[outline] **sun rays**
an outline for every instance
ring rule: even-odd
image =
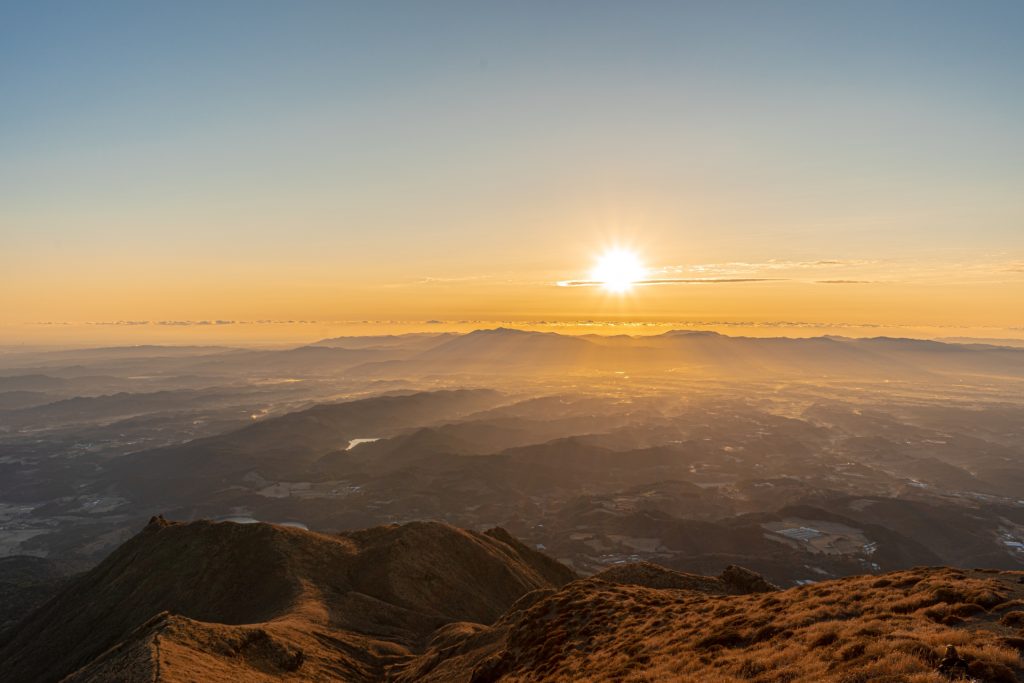
[[[638,254],[628,249],[620,248],[612,248],[602,253],[591,272],[591,280],[610,292],[625,293],[647,277],[647,269],[642,263]]]

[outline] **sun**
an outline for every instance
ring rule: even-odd
[[[601,255],[591,273],[591,280],[599,284],[608,291],[622,293],[629,290],[637,283],[645,279],[647,272],[636,253],[627,249],[615,248],[606,251]]]

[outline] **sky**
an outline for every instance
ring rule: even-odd
[[[249,324],[255,321],[695,321],[975,329],[990,337],[1024,335],[1024,3],[986,1],[444,2],[237,1],[63,2],[0,2],[0,343],[45,339],[55,327],[130,321],[117,335],[218,320]],[[583,285],[604,250],[634,251],[650,282],[621,292]]]

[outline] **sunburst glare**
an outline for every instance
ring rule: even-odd
[[[606,251],[600,256],[591,273],[591,279],[599,284],[605,289],[612,292],[623,293],[629,290],[637,283],[645,279],[647,274],[647,270],[636,253],[630,250],[621,248],[614,248]]]

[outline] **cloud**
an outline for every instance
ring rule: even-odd
[[[825,259],[801,261],[773,259],[760,262],[749,262],[741,261],[668,266],[658,269],[658,272],[675,273],[691,272],[696,273],[740,274],[750,274],[767,272],[856,267],[862,267],[878,263],[878,261],[858,259]]]
[[[634,281],[632,285],[663,285],[708,284],[721,284],[755,282],[782,281],[782,278],[658,278]],[[564,287],[591,287],[604,285],[604,281],[590,280],[567,280],[556,282],[557,286]]]
[[[491,278],[493,276],[483,275],[470,275],[468,276],[446,277],[424,276],[416,281],[417,284],[433,284],[454,283],[476,281]]]
[[[814,282],[821,284],[873,284],[873,281],[865,280],[852,280],[837,279],[833,280],[818,280]]]
[[[326,321],[310,320],[272,320],[268,319],[254,320],[242,320],[213,319],[209,320],[158,320],[154,321],[144,320],[89,321],[81,322],[57,321],[42,321],[27,324],[44,325],[79,325],[102,326],[152,326],[175,327],[209,326],[247,325],[310,324],[321,324]],[[382,322],[380,321],[331,321],[337,323]]]

